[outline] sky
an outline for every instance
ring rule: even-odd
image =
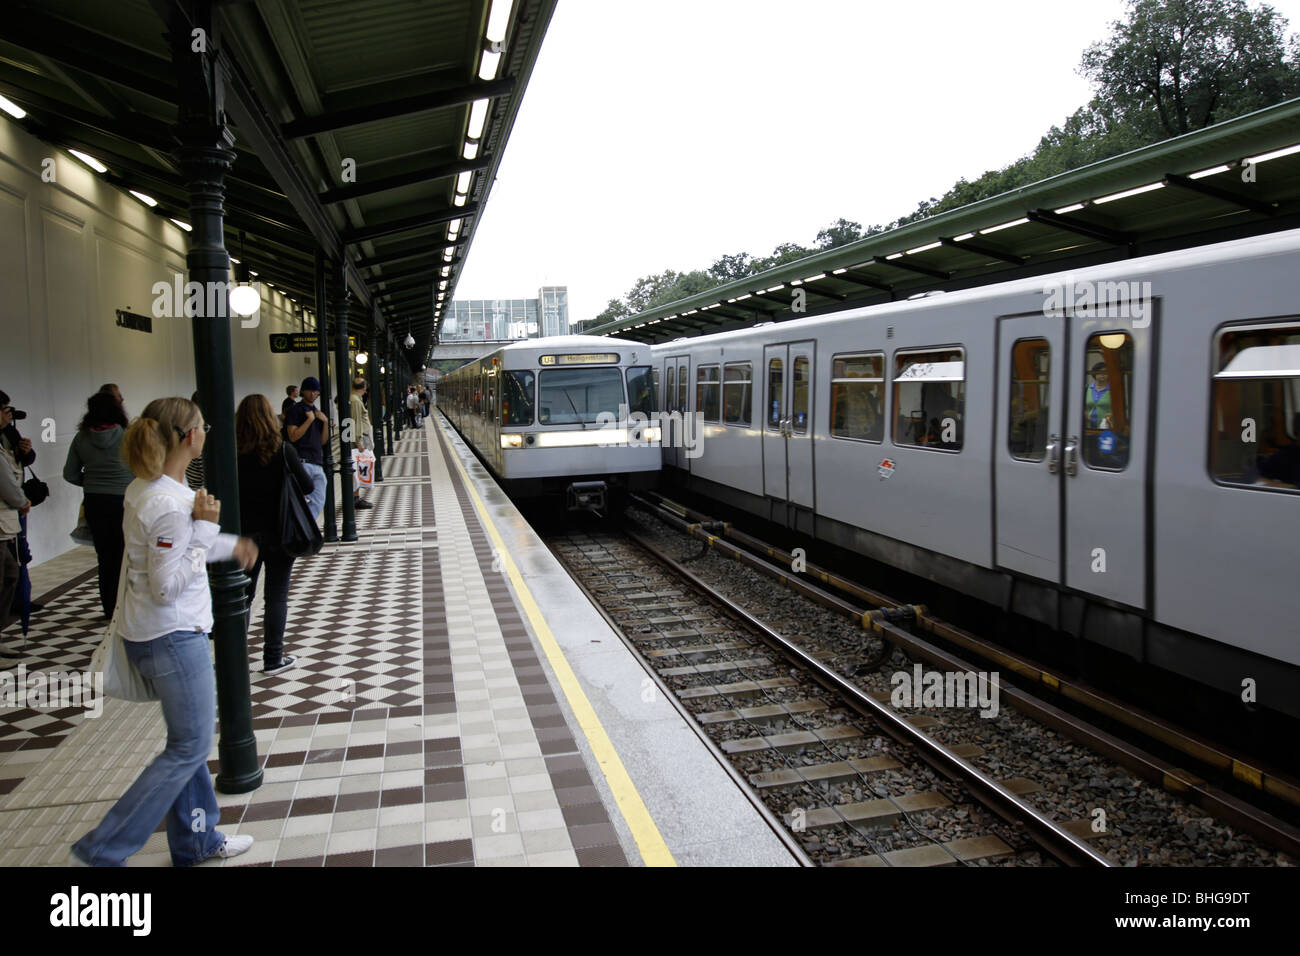
[[[857,0],[559,0],[455,294],[458,299],[535,298],[541,285],[567,285],[571,321],[592,318],[645,274],[706,268],[724,253],[768,254],[781,241],[811,246],[818,231],[841,216],[864,225],[889,222],[952,186],[1030,153],[1044,133],[1091,99],[1091,85],[1076,71],[1084,48],[1108,36],[1110,21],[1124,18],[1123,0],[1074,0],[1069,5],[1032,0],[935,0],[904,4]],[[1288,34],[1300,29],[1300,0],[1271,3],[1290,23]]]

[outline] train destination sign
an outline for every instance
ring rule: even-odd
[[[615,353],[589,353],[585,354],[571,353],[572,354],[549,355],[541,355],[538,363],[545,366],[552,365],[606,364],[619,362],[619,356]]]
[[[316,352],[318,348],[318,334],[314,333],[273,333],[268,336],[271,353],[308,352]],[[349,335],[349,348],[353,350],[357,349],[357,341],[355,336]],[[327,340],[327,347],[333,348],[333,343]]]

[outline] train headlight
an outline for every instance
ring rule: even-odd
[[[658,442],[661,438],[661,426],[648,426],[642,430],[641,435],[643,441],[650,442]]]
[[[523,434],[513,433],[503,433],[500,437],[501,448],[505,449],[518,448],[522,448],[524,443]]]

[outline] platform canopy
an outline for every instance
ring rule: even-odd
[[[960,289],[1300,226],[1300,99],[1292,101],[1143,148],[707,290],[696,295],[585,330],[653,343],[895,300]]]
[[[348,322],[417,339],[407,358],[417,367],[428,353],[445,304],[450,302],[555,5],[555,0],[212,0],[216,65],[224,76],[226,117],[234,132],[238,156],[226,181],[226,244],[230,254],[296,302],[313,309],[316,251],[345,264],[352,301]],[[103,179],[154,198],[156,215],[185,222],[187,189],[176,160],[178,87],[165,25],[192,7],[190,0],[10,0],[0,21],[0,93],[27,112],[18,122],[50,145],[79,151],[103,166]]]

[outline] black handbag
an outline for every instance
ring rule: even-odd
[[[282,444],[283,479],[279,509],[280,546],[287,555],[295,558],[313,555],[319,552],[323,545],[323,536],[308,508],[307,503],[298,490],[296,482],[287,458],[287,446]]]
[[[48,485],[36,476],[34,470],[30,468],[26,469],[31,472],[32,477],[22,483],[23,492],[33,508],[44,502],[50,494]]]

